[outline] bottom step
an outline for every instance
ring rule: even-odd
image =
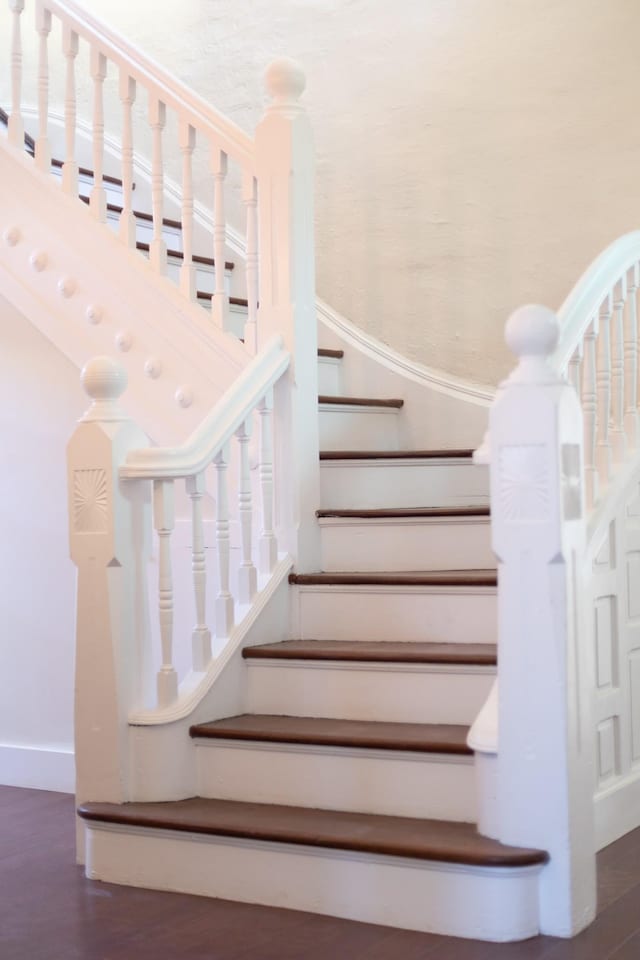
[[[548,856],[542,851],[507,847],[479,835],[470,824],[328,811],[303,808],[193,798],[178,802],[117,804],[87,803],[78,810],[87,827],[86,871],[92,879],[303,910],[355,920],[442,934],[496,941],[520,940],[538,933],[538,875]]]

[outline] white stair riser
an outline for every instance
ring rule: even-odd
[[[182,251],[182,233],[180,228],[163,224],[162,235],[168,247],[175,250]],[[152,221],[136,219],[136,240],[145,243],[151,243],[153,239],[153,225]],[[107,211],[107,224],[116,232],[118,232],[119,226],[120,214],[114,211]]]
[[[162,831],[139,831],[129,828],[87,826],[86,873],[91,879],[313,912],[354,920],[453,936],[500,941],[525,939],[538,933],[538,867],[490,869],[346,852],[337,850]]]
[[[467,459],[448,460],[432,460],[322,461],[321,466],[321,508],[334,509],[386,508],[412,506],[429,507],[483,505],[488,503],[488,476],[486,468],[476,467]]]
[[[492,667],[470,667],[405,665],[269,660],[248,660],[247,711],[251,713],[297,715],[341,719],[398,722],[472,724],[489,694],[495,671]]]
[[[375,571],[383,568],[387,571],[482,569],[494,567],[496,561],[491,547],[489,519],[379,519],[323,518],[320,522],[322,554],[322,570],[327,571]]]
[[[215,288],[215,269],[209,266],[196,264],[196,291],[212,293]],[[182,261],[174,258],[168,257],[167,264],[167,275],[174,283],[179,284]],[[225,271],[225,292],[230,295],[231,291],[231,271]]]
[[[298,587],[297,610],[298,617],[296,635],[302,639],[337,640],[368,640],[425,641],[445,643],[495,643],[497,635],[497,608],[495,590],[488,588],[474,588],[461,593],[459,588],[430,588],[312,587]]]
[[[330,357],[318,357],[318,390],[319,394],[330,395],[337,396],[342,394],[341,378],[341,359]]]
[[[393,450],[398,449],[398,411],[392,408],[363,408],[347,405],[319,404],[319,434],[320,450]]]
[[[466,821],[476,819],[473,757],[323,746],[278,744],[247,741],[201,741],[197,745],[198,785],[199,795],[210,798],[270,804],[281,804],[365,813]]]

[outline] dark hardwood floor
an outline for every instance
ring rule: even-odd
[[[87,881],[74,862],[74,804],[72,796],[0,786],[0,960],[304,960],[495,960],[640,960],[640,829],[599,853],[599,917],[582,935],[570,941],[541,937],[517,944],[497,945],[396,930],[295,912],[175,894],[161,893]]]

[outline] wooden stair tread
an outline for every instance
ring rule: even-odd
[[[381,519],[410,518],[429,518],[490,517],[490,506],[473,506],[455,507],[411,507],[360,509],[322,509],[316,511],[316,516],[320,519],[328,518]]]
[[[233,297],[229,296],[228,300],[230,304],[239,306],[248,307],[248,300],[245,298]],[[202,300],[212,300],[214,295],[213,293],[201,291],[197,291],[197,299]]]
[[[517,868],[544,864],[549,860],[546,852],[528,848],[508,847],[478,834],[474,825],[468,823],[419,819],[221,800],[194,797],[186,800],[167,802],[121,804],[89,802],[78,807],[78,816],[87,821],[215,836],[222,836],[344,850],[474,866]]]
[[[319,395],[318,400],[320,404],[389,408],[398,409],[402,408],[404,401],[398,398],[390,398],[386,399],[325,395]]]
[[[393,641],[333,641],[307,639],[303,640],[292,640],[243,648],[243,658],[252,660],[270,659],[326,661],[467,665],[478,666],[495,666],[497,662],[497,647],[493,644],[472,644]]]
[[[194,254],[192,257],[192,262],[208,266],[215,267],[215,259]],[[184,256],[183,252],[175,249],[167,249],[167,256],[183,260]],[[136,248],[144,252],[149,252],[150,248],[150,244],[143,241],[136,241]],[[225,270],[230,271],[234,269],[235,265],[232,261],[225,261]]]
[[[326,358],[338,359],[342,359],[344,356],[344,350],[340,349],[318,348],[318,356]]]
[[[250,714],[242,715],[191,726],[190,735],[195,738],[252,741],[388,750],[470,755],[474,752],[467,745],[468,725],[406,723]]]
[[[103,174],[102,178],[103,182],[122,187],[123,183],[121,179],[110,175]],[[94,170],[84,167],[78,167],[78,173],[82,176],[90,177],[95,179]],[[58,169],[63,169],[64,163],[61,159],[52,158],[50,165]],[[135,189],[135,184],[132,184],[132,189]],[[80,198],[84,200],[86,198],[82,197]]]
[[[398,586],[468,586],[495,587],[497,584],[497,570],[444,570],[440,571],[376,572],[322,572],[303,574],[289,573],[289,583],[301,585],[357,585]]]
[[[334,451],[328,450],[320,451],[320,460],[364,460],[397,459],[471,459],[474,451],[470,449],[451,449],[447,450],[376,450],[364,451],[360,450],[348,451]]]

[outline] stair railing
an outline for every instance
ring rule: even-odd
[[[637,296],[640,267],[640,231],[617,239],[587,270],[559,311],[558,318],[543,307],[522,307],[508,321],[506,339],[520,363],[498,390],[483,448],[488,452],[491,481],[492,542],[498,561],[498,681],[472,728],[468,742],[476,750],[480,831],[510,844],[529,844],[549,850],[551,860],[540,877],[541,931],[570,937],[591,921],[595,912],[595,855],[594,812],[596,727],[599,749],[619,756],[619,748],[604,737],[597,698],[607,692],[596,678],[595,652],[606,661],[606,638],[597,636],[596,555],[620,506],[621,489],[638,475],[638,335]],[[608,593],[615,594],[616,621],[608,626],[621,645],[625,626],[623,603],[627,574],[622,555],[609,543],[611,561],[606,568]],[[621,698],[619,722],[630,727],[638,705]],[[618,676],[613,641],[604,675]]]
[[[187,441],[177,448],[154,448],[117,405],[127,381],[123,368],[107,356],[93,360],[83,369],[82,383],[92,402],[68,446],[70,539],[72,559],[78,568],[76,682],[77,763],[81,794],[85,797],[104,787],[111,796],[126,797],[126,740],[128,723],[166,723],[188,714],[212,685],[218,659],[229,642],[244,629],[256,606],[268,593],[273,579],[282,580],[293,562],[279,538],[287,511],[281,501],[282,489],[273,445],[287,443],[280,430],[287,421],[279,409],[287,403],[287,374],[291,358],[279,336],[265,346]],[[190,565],[193,619],[191,668],[180,685],[174,659],[174,605],[176,581],[188,582]],[[191,551],[173,546],[176,485],[184,485],[191,515]],[[215,503],[215,542],[206,546],[203,502]],[[157,560],[158,576],[156,600],[148,603],[147,576],[151,553]],[[158,623],[160,651],[152,649],[151,620]],[[250,455],[250,439],[255,426],[260,439]],[[237,561],[231,561],[231,534]],[[158,664],[154,689],[152,665]]]

